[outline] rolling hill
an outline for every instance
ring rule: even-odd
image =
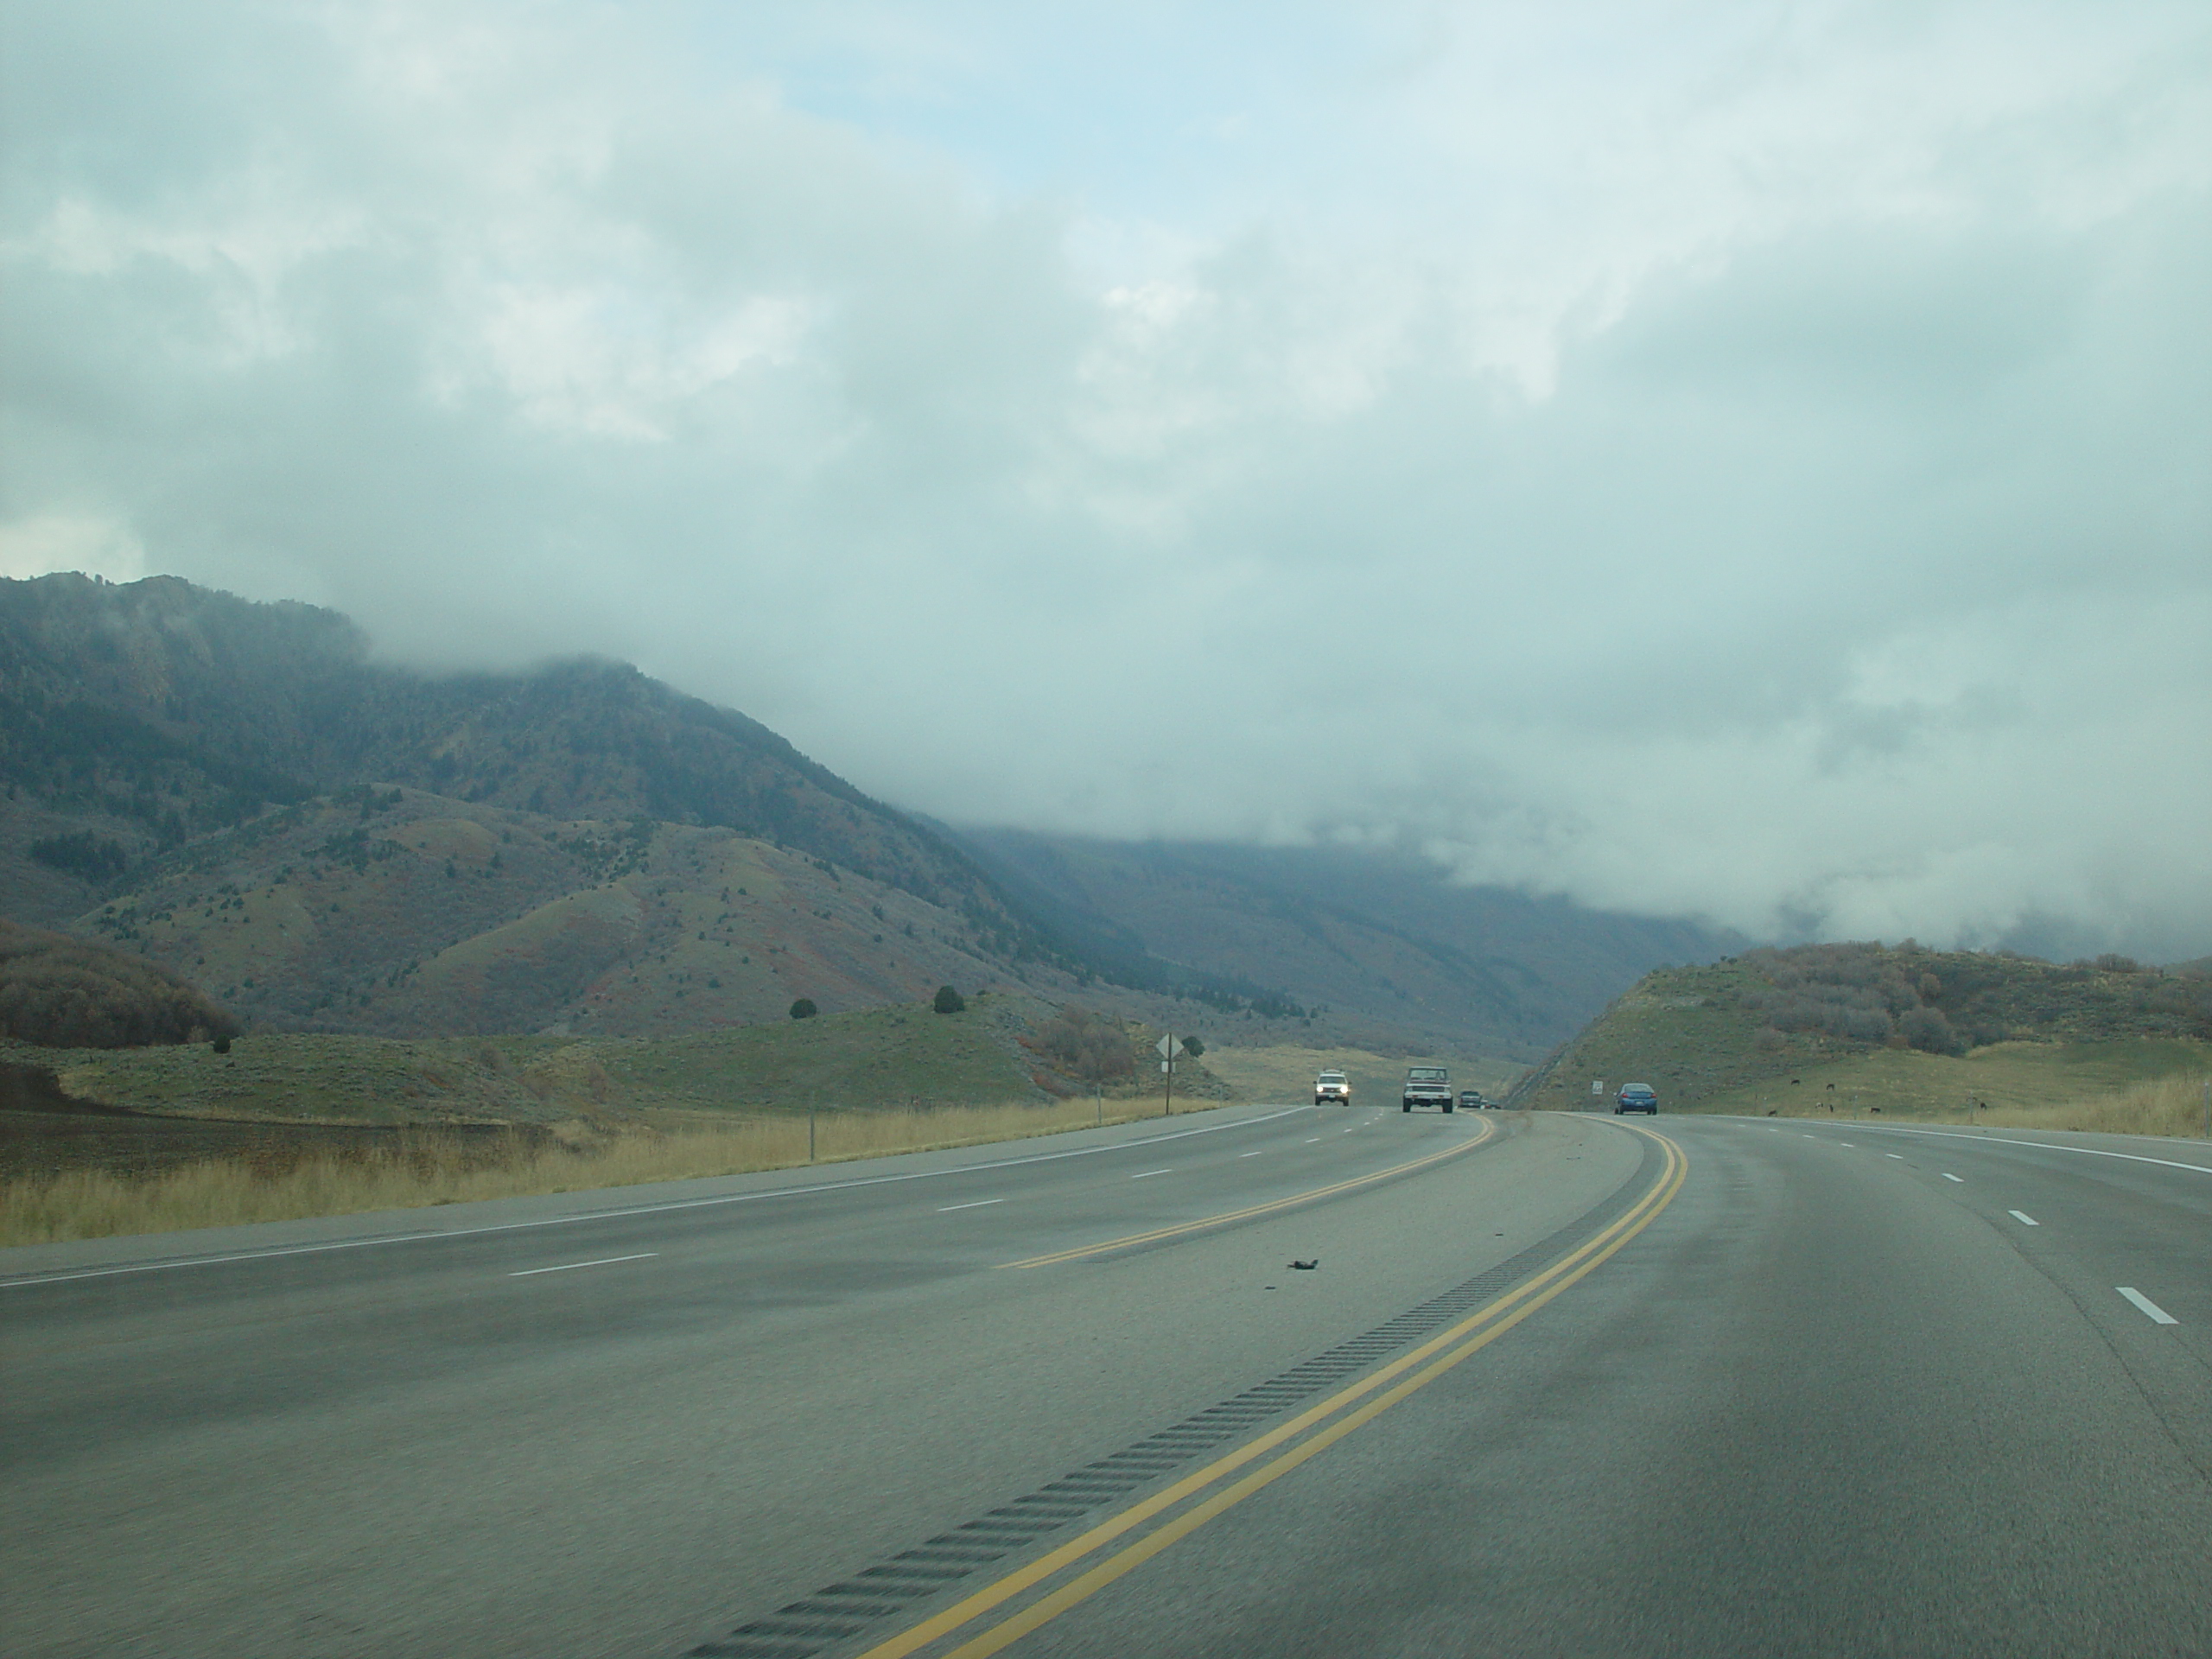
[[[1520,1084],[1512,1103],[1534,1109],[1571,1109],[1590,1104],[1592,1081],[1652,1083],[1668,1109],[1779,1109],[1792,1098],[1859,1091],[1872,1103],[1992,1092],[2000,1055],[2031,1090],[2054,1088],[2066,1068],[2088,1066],[2101,1085],[2202,1065],[2212,1037],[2212,977],[2187,967],[2158,970],[2115,957],[2063,965],[2012,955],[1923,950],[1908,941],[1892,949],[1878,944],[1825,944],[1748,951],[1713,964],[1653,971]]]
[[[260,1029],[416,1035],[553,1032],[582,1035],[658,1036],[782,1019],[798,997],[829,1013],[925,999],[943,982],[973,988],[1007,978],[1007,963],[982,957],[965,918],[903,889],[728,829],[634,820],[562,820],[393,786],[298,801],[152,860],[137,870],[130,890],[79,918],[77,929],[187,973]]]

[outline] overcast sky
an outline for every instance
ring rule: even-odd
[[[0,572],[160,573],[349,611],[392,657],[438,666],[607,653],[763,720],[873,793],[952,819],[1127,836],[1383,842],[1422,848],[1465,877],[1781,936],[2050,942],[2172,957],[2212,950],[2212,21],[2203,1],[1974,3],[992,4],[0,3],[6,74],[0,204]]]

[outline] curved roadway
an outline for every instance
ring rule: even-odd
[[[1707,1118],[1387,1113],[1249,1108],[1016,1145],[653,1189],[0,1253],[3,1650],[20,1656],[503,1655],[893,1659],[896,1655],[2212,1654],[2212,1150],[2202,1143]]]

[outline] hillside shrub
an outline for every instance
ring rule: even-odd
[[[118,842],[82,830],[32,841],[26,850],[34,861],[92,883],[105,882],[122,874],[128,861],[124,849]]]
[[[788,1010],[790,1018],[796,1020],[815,1017],[818,1012],[817,1006],[810,999],[802,997],[794,1001]]]
[[[1886,1040],[1892,1028],[1892,1016],[1887,1001],[1879,989],[1871,987],[1809,983],[1799,978],[1796,988],[1770,993],[1746,992],[1738,999],[1742,1006],[1767,1014],[1767,1027],[1781,1033],[1821,1032],[1840,1039],[1878,1044]]]
[[[941,1014],[958,1014],[965,1010],[965,1001],[952,985],[940,985],[932,1001],[933,1011]]]
[[[1931,1053],[1947,1055],[1963,1054],[1969,1046],[1939,1008],[1923,1007],[1907,1011],[1897,1021],[1897,1033],[1910,1047]]]
[[[60,1048],[132,1047],[227,1039],[243,1029],[237,1019],[190,983],[136,955],[0,919],[0,1034],[37,1046]]]
[[[1046,1057],[1058,1071],[1096,1084],[1134,1074],[1135,1067],[1135,1048],[1126,1031],[1117,1023],[1080,1007],[1070,1004],[1035,1028],[1027,1039],[1031,1046]]]

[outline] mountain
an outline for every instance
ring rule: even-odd
[[[521,674],[427,676],[375,663],[353,624],[312,606],[255,604],[168,577],[120,586],[69,574],[0,585],[0,913],[126,946],[194,979],[261,1027],[402,1033],[575,1029],[639,1035],[779,1018],[800,996],[830,1012],[1033,975],[1048,988],[1087,973],[963,851],[934,830],[874,800],[752,720],[676,692],[621,664],[572,661]]]
[[[366,640],[347,619],[303,604],[254,604],[167,577],[119,586],[68,574],[0,584],[0,772],[25,818],[67,819],[79,840],[69,849],[48,848],[47,868],[95,881],[133,861],[278,804],[372,780],[566,821],[636,818],[725,828],[823,858],[956,911],[1007,946],[1037,943],[974,864],[939,837],[868,797],[747,717],[677,693],[624,664],[569,661],[526,674],[429,677],[370,662]],[[1,849],[0,899],[13,913],[79,896],[20,868],[34,836]]]
[[[1372,852],[1167,842],[1130,843],[1000,830],[963,829],[961,840],[1011,893],[1094,961],[1111,962],[1125,982],[1172,982],[1179,973],[1202,997],[1211,986],[1257,1001],[1273,990],[1319,1039],[1385,1049],[1466,1049],[1531,1060],[1574,1031],[1645,971],[1662,963],[1708,960],[1745,942],[1691,924],[1604,912],[1496,888],[1454,886],[1430,864]]]
[[[1536,1058],[1656,963],[1708,958],[1734,944],[1698,929],[1449,884],[1424,865],[1350,853],[1101,842],[944,827],[876,802],[758,723],[606,661],[566,661],[524,673],[428,675],[377,662],[349,620],[302,603],[257,604],[166,577],[124,585],[61,574],[0,585],[0,914],[129,948],[198,983],[257,1028],[413,1034],[563,1031],[602,1036],[657,1035],[779,1019],[800,997],[830,1013],[925,997],[938,984],[1018,983],[1167,1028],[1264,1042],[1294,1027],[1300,1041]]]
[[[260,1028],[411,1035],[556,1032],[604,1036],[659,1036],[783,1019],[799,997],[830,1013],[925,999],[944,982],[975,988],[1015,976],[1008,963],[987,956],[962,915],[815,855],[722,829],[637,819],[563,820],[403,788],[364,786],[276,808],[234,830],[213,832],[134,869],[127,890],[78,918],[73,931],[135,950],[192,977]]]

